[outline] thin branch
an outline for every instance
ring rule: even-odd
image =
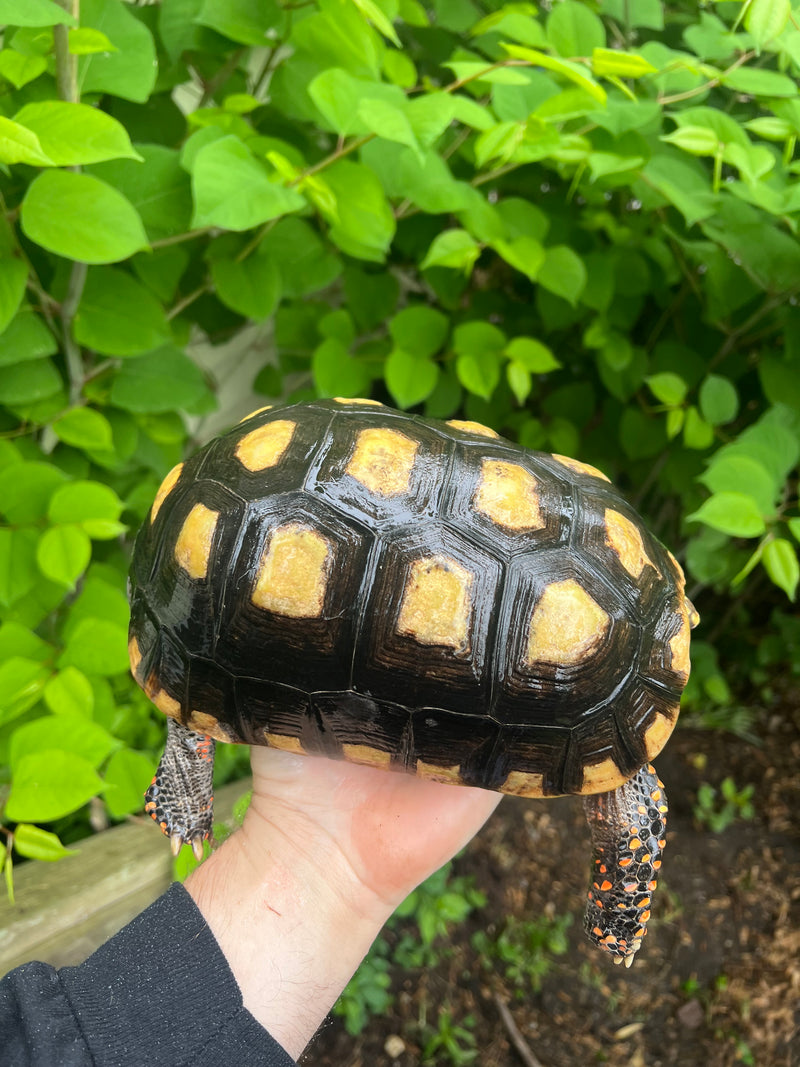
[[[528,1067],[543,1067],[542,1062],[536,1057],[516,1024],[506,1002],[495,992],[494,999],[503,1023],[514,1046],[523,1063]]]
[[[669,96],[659,96],[658,102],[663,105],[670,104],[690,99],[719,85],[725,77],[756,56],[756,51],[750,51],[742,54],[731,66],[709,81],[691,90]]]
[[[189,306],[206,293],[211,291],[211,285],[206,283],[182,299],[168,312],[166,317],[170,321],[179,315]]]
[[[206,235],[212,231],[213,227],[203,227],[198,229],[156,240],[150,242],[150,247],[154,250],[185,242]]]

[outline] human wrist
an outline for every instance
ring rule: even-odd
[[[265,823],[255,804],[242,827],[187,879],[186,887],[212,930],[241,989],[245,1006],[295,1058],[300,1054],[351,977],[390,914],[393,906],[364,885],[336,841],[295,813],[283,824]]]

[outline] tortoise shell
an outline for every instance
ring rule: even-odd
[[[256,412],[168,474],[136,543],[131,576],[131,661],[135,677],[158,707],[190,729],[215,738],[329,756],[520,795],[593,794],[615,789],[658,753],[673,729],[689,668],[689,630],[695,619],[679,565],[600,471],[565,457],[525,450],[477,423],[436,421],[404,414],[371,401],[325,400]]]

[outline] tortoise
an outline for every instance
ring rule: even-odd
[[[600,470],[570,458],[524,449],[474,421],[442,422],[400,412],[374,401],[342,398],[260,409],[168,473],[135,544],[131,574],[130,660],[135,679],[169,720],[166,750],[146,796],[146,808],[178,850],[189,842],[199,857],[212,829],[212,776],[215,740],[316,754],[525,797],[582,796],[594,846],[585,931],[617,963],[630,965],[644,938],[664,843],[667,802],[652,763],[675,726],[680,696],[688,678],[690,630],[699,619],[685,593],[682,569]]]

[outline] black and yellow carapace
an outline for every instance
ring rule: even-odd
[[[177,848],[189,841],[197,852],[211,831],[211,777],[215,739],[315,754],[528,797],[580,794],[592,829],[594,851],[586,932],[618,962],[631,962],[644,936],[664,842],[666,799],[651,764],[675,726],[680,695],[688,677],[690,628],[697,622],[679,565],[600,471],[569,458],[525,450],[477,423],[414,418],[372,401],[330,400],[260,410],[168,474],[136,543],[132,571],[131,665],[137,681],[171,721],[166,752],[148,794],[147,808]]]

